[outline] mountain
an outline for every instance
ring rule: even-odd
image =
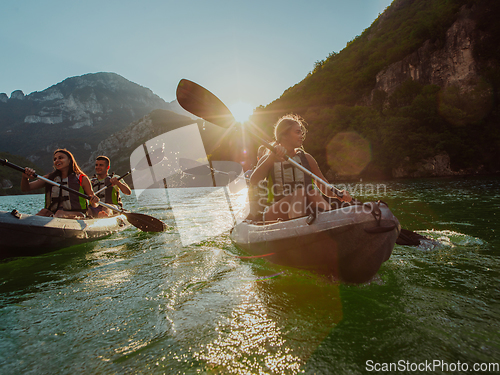
[[[52,169],[52,153],[57,148],[66,148],[71,151],[79,162],[86,161],[102,140],[157,109],[162,109],[187,114],[176,102],[167,103],[149,89],[132,82],[114,73],[96,73],[69,78],[40,92],[34,92],[28,95],[19,90],[13,92],[9,98],[5,93],[0,94],[0,150],[25,157],[47,171]]]
[[[219,140],[222,139],[225,130],[210,123],[205,123],[202,119],[194,120],[190,117],[181,115],[168,110],[163,110],[159,109],[153,111],[139,120],[132,123],[120,131],[113,134],[99,143],[95,151],[92,152],[87,162],[81,165],[84,172],[91,176],[95,173],[94,168],[96,156],[104,155],[110,158],[111,162],[110,172],[115,172],[119,175],[123,175],[130,170],[130,157],[134,150],[155,137],[184,126],[197,123],[206,153],[209,154],[220,146]],[[133,186],[132,180],[129,176],[126,180],[129,185]]]
[[[316,62],[313,71],[302,81],[285,91],[282,96],[267,106],[258,108],[252,119],[267,134],[272,135],[272,125],[281,115],[292,112],[301,115],[310,125],[304,148],[316,157],[322,170],[331,177],[341,178],[378,177],[410,177],[480,173],[494,173],[500,171],[500,116],[499,105],[500,69],[500,25],[497,21],[500,10],[500,3],[496,0],[396,0],[364,32],[353,40],[339,53],[333,52],[324,60]]]
[[[473,173],[492,173],[500,171],[500,117],[499,98],[500,74],[500,25],[497,21],[500,10],[499,0],[396,0],[363,33],[347,44],[343,50],[315,63],[313,71],[301,81],[284,92],[282,96],[267,106],[258,108],[251,120],[265,133],[272,135],[272,125],[281,115],[292,112],[303,116],[310,126],[304,148],[316,157],[321,169],[329,179],[437,176]],[[68,79],[43,91],[25,96],[21,91],[14,91],[10,97],[0,93],[0,150],[23,156],[36,163],[46,171],[52,168],[52,151],[58,147],[65,147],[72,151],[88,173],[93,174],[93,158],[100,153],[112,158],[112,169],[121,175],[130,169],[128,159],[132,151],[150,137],[196,121],[175,102],[167,103],[147,89],[113,73],[96,73]],[[257,144],[248,144],[248,137],[240,133],[221,134],[220,128],[201,131],[207,152],[213,160],[237,160],[248,166],[254,163]],[[203,130],[202,122],[198,120],[199,129]]]

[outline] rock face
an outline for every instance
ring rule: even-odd
[[[446,153],[442,153],[430,158],[413,163],[409,158],[405,158],[399,166],[393,169],[392,174],[394,178],[421,177],[427,177],[450,176],[461,174],[461,173],[452,171],[450,165],[450,156]]]
[[[89,160],[81,167],[86,171],[91,174],[94,172],[92,171],[96,157],[102,155],[109,157],[112,162],[112,166],[116,168],[117,165],[127,164],[128,162],[130,151],[132,150],[140,144],[140,140],[153,138],[155,133],[154,125],[151,116],[147,115],[138,121],[130,125],[125,129],[114,134],[100,142],[95,150],[90,155]]]
[[[102,155],[109,157],[111,162],[110,173],[114,172],[121,176],[131,169],[130,157],[138,147],[142,148],[145,143],[161,135],[188,125],[197,124],[206,154],[212,154],[218,148],[227,149],[227,142],[221,141],[226,133],[226,129],[206,122],[200,119],[195,120],[188,116],[186,116],[167,110],[155,110],[122,130],[113,134],[99,143],[95,150],[93,150],[87,162],[81,166],[84,172],[92,176],[95,172],[95,160],[97,156]],[[131,177],[127,177],[126,182],[133,187],[133,181]]]
[[[0,150],[23,156],[43,167],[47,171],[52,169],[52,152],[57,148],[63,147],[73,152],[78,161],[87,160],[90,154],[104,138],[124,128],[156,109],[179,111],[179,105],[167,103],[150,90],[113,73],[96,73],[69,78],[41,92],[35,92],[26,96],[19,90],[12,92],[10,99],[4,94],[0,94]]]
[[[372,102],[374,95],[377,91],[385,91],[387,98],[406,81],[411,80],[418,82],[423,85],[428,85],[432,84],[444,88],[452,86],[457,87],[462,93],[474,89],[481,78],[480,73],[480,63],[475,52],[475,48],[484,36],[478,28],[474,19],[475,7],[469,8],[463,6],[455,23],[447,30],[444,42],[432,42],[428,40],[417,50],[403,59],[391,65],[376,75],[376,85],[372,91],[371,98],[366,102]],[[422,160],[403,160],[398,167],[392,170],[392,176],[396,178],[407,177],[420,177],[447,176],[481,172],[481,166],[472,171],[468,170],[451,171],[449,154],[443,153],[430,158]]]
[[[134,150],[145,142],[159,135],[180,127],[197,122],[191,118],[178,114],[168,110],[155,110],[121,130],[102,140],[90,154],[87,161],[81,164],[82,170],[92,176],[95,172],[94,166],[96,157],[100,155],[104,155],[110,158],[111,162],[110,172],[115,172],[118,174],[123,174],[130,170],[130,156]]]
[[[23,92],[24,91],[18,90],[11,92],[11,99],[16,100],[24,100],[25,98],[25,96]]]
[[[385,69],[377,74],[375,90],[385,91],[389,96],[402,83],[409,79],[417,81],[425,85],[430,84],[435,84],[441,87],[445,87],[456,84],[462,87],[470,85],[478,76],[478,65],[474,57],[474,44],[479,36],[473,20],[469,17],[464,9],[459,18],[447,32],[443,48],[438,48],[429,41],[415,52]]]

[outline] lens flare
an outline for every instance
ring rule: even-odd
[[[234,117],[238,122],[243,123],[249,120],[249,118],[253,113],[253,108],[251,104],[239,101],[235,103],[229,108]]]
[[[337,134],[329,143],[327,146],[327,158],[329,166],[337,173],[344,176],[349,175],[357,175],[366,167],[371,160],[371,149],[369,141],[368,141],[355,132],[343,132]]]

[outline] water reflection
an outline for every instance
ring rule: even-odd
[[[259,258],[244,259],[246,254],[235,248],[226,233],[202,242],[183,247],[175,227],[173,213],[160,197],[152,196],[140,204],[132,197],[124,197],[129,210],[152,215],[167,222],[170,228],[166,233],[148,234],[132,228],[97,242],[65,249],[38,257],[20,258],[0,265],[0,372],[4,374],[37,373],[298,373],[364,373],[366,361],[392,362],[401,359],[417,362],[438,358],[449,362],[498,362],[500,358],[498,329],[491,322],[499,321],[499,224],[496,218],[500,204],[497,178],[486,181],[424,181],[396,182],[388,186],[388,203],[402,218],[402,224],[434,238],[440,245],[432,249],[397,246],[388,262],[384,263],[375,282],[360,286],[336,285],[309,273],[277,266]],[[3,196],[5,205],[26,212],[33,203],[22,209],[26,195],[18,200]],[[468,195],[466,200],[455,200],[454,192]]]
[[[219,369],[224,368],[227,372],[240,374],[257,373],[298,373],[302,361],[294,354],[292,349],[286,346],[286,342],[280,329],[275,321],[267,314],[267,308],[260,299],[254,284],[249,283],[242,286],[239,291],[242,301],[236,306],[227,320],[219,321],[216,330],[219,334],[216,340],[206,345],[200,352],[195,353],[195,358],[206,361],[210,367]]]
[[[211,369],[218,369],[224,372],[240,374],[256,373],[289,374],[298,373],[317,347],[342,318],[342,306],[338,287],[325,280],[319,280],[306,273],[302,274],[293,270],[282,270],[279,277],[268,278],[260,275],[271,270],[254,269],[252,279],[247,279],[238,289],[240,302],[231,310],[230,317],[219,320],[216,327],[217,337],[194,354],[195,358],[205,360]],[[300,321],[302,326],[295,326]]]

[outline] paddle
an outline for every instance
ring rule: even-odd
[[[237,123],[232,114],[222,101],[209,91],[194,82],[184,79],[179,82],[177,89],[177,99],[179,104],[187,111],[212,123],[225,128],[229,128]],[[310,177],[319,182],[330,191],[340,198],[343,198],[343,193],[332,185],[325,181],[291,158],[287,154],[283,158]],[[261,137],[247,130],[249,134],[262,143],[265,147],[274,152],[275,148],[268,142]]]
[[[239,177],[236,172],[232,171],[228,172],[219,170],[206,164],[204,164],[191,160],[183,158],[179,158],[179,164],[183,173],[188,175],[199,176],[204,176],[208,175],[212,173],[220,174],[228,176],[230,182],[239,178],[249,180],[245,177]],[[239,164],[235,162],[231,162],[234,163],[239,166]]]
[[[109,183],[105,185],[105,186],[94,193],[96,195],[100,193],[106,189],[113,184]],[[117,181],[118,181],[131,174],[133,172],[131,171],[130,171],[125,174],[117,179]]]
[[[143,214],[127,212],[123,210],[107,204],[103,202],[98,202],[98,204],[120,213],[126,216],[129,223],[141,230],[147,232],[161,232],[165,230],[166,224],[159,220],[151,216]],[[65,190],[84,198],[90,200],[89,196],[73,189],[46,178],[35,173],[34,176],[45,182],[59,187]],[[0,164],[6,166],[24,173],[25,169],[12,163],[5,159],[0,159]]]
[[[178,103],[187,111],[214,124],[225,128],[229,128],[237,123],[230,111],[222,101],[209,91],[201,86],[189,80],[183,79],[178,84],[176,95]],[[398,238],[397,242],[401,244],[418,246],[421,240],[427,238],[409,230],[403,229]],[[328,189],[341,198],[344,195],[340,191],[299,164],[285,155],[286,159],[292,164],[310,177],[321,183]],[[246,129],[249,134],[261,142],[267,148],[274,152],[274,147],[261,137]],[[353,198],[353,202],[360,203],[360,202]]]

